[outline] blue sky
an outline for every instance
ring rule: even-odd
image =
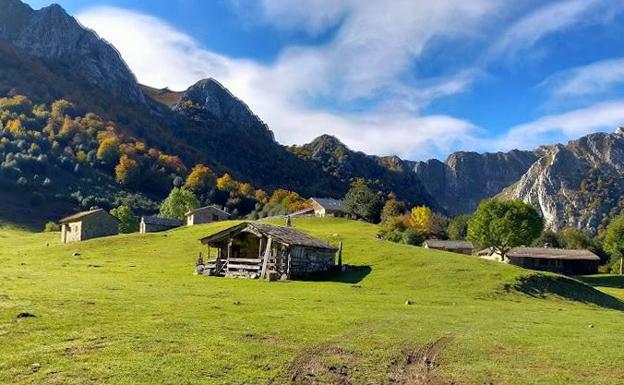
[[[334,134],[354,149],[381,155],[396,154],[409,159],[444,158],[454,150],[497,151],[515,148],[530,149],[545,143],[564,142],[594,131],[611,131],[624,121],[624,2],[609,0],[470,0],[303,0],[295,2],[287,0],[57,0],[70,13],[116,46],[139,80],[144,84],[181,90],[204,77],[214,77],[245,101],[270,127],[283,144],[304,143],[323,133]],[[33,9],[48,5],[47,1],[30,1]]]

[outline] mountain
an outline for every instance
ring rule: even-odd
[[[573,226],[594,232],[606,226],[611,218],[621,212],[624,207],[624,145],[624,129],[620,128],[611,134],[603,133],[591,134],[563,145],[544,146],[540,148],[541,156],[516,183],[504,190],[499,196],[510,199],[521,199],[532,204],[541,210],[548,227],[556,230],[568,226]]]
[[[23,53],[39,59],[59,73],[76,77],[127,102],[143,104],[145,100],[134,76],[116,50],[104,40],[98,37],[96,33],[83,27],[59,5],[54,4],[36,11],[18,0],[0,0],[0,7],[3,11],[0,15],[0,39],[7,41]]]
[[[347,183],[356,178],[362,178],[374,182],[381,191],[396,193],[400,198],[414,205],[427,205],[437,210],[442,211],[436,200],[429,194],[418,177],[410,168],[409,164],[397,157],[381,157],[373,156],[351,150],[338,139],[329,135],[323,135],[302,146],[291,146],[289,150],[301,158],[314,162],[320,165],[324,171]]]
[[[535,152],[514,150],[507,153],[494,153],[458,152],[451,154],[445,162],[434,159],[422,162],[412,162],[411,166],[428,191],[446,211],[450,215],[456,215],[474,212],[480,201],[498,194],[505,188],[518,181],[539,157]]]

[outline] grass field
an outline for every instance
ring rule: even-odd
[[[321,281],[278,282],[193,276],[194,260],[202,248],[197,239],[225,227],[228,223],[198,226],[149,235],[126,235],[60,246],[58,234],[30,233],[0,228],[0,384],[400,384],[624,384],[624,307],[620,301],[579,282],[552,275],[542,275],[489,261],[376,240],[374,225],[338,219],[296,219],[293,225],[334,244],[343,239],[345,263],[359,267],[346,274],[326,277]],[[594,277],[590,284],[602,287],[606,278]],[[623,296],[620,288],[609,287],[611,294]],[[36,317],[16,318],[23,311]]]

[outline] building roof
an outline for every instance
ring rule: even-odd
[[[142,216],[142,221],[146,224],[158,225],[165,226],[170,226],[175,227],[180,226],[184,223],[180,220],[175,218],[164,218],[156,216],[144,216],[143,218]]]
[[[217,211],[226,216],[230,217],[232,215],[231,214],[221,209],[214,205],[210,205],[208,206],[202,207],[188,211],[185,215],[189,215],[202,211],[209,210],[213,211]]]
[[[59,223],[64,224],[62,223],[76,222],[82,220],[83,218],[93,214],[95,214],[99,212],[104,212],[109,215],[105,210],[101,209],[95,209],[93,210],[85,211],[74,214],[66,217],[59,220]]]
[[[601,259],[597,255],[590,251],[585,249],[566,249],[543,247],[518,247],[511,250],[507,253],[507,257],[520,258],[533,258],[548,259],[571,260],[591,260],[598,261]],[[479,252],[479,255],[490,254],[493,252],[489,249]]]
[[[318,205],[327,210],[340,211],[344,211],[344,203],[342,200],[338,200],[331,198],[311,198],[309,199],[317,203]]]
[[[307,234],[290,227],[279,226],[255,222],[244,222],[226,229],[218,233],[199,239],[203,243],[211,243],[237,234],[248,228],[263,235],[283,244],[290,245],[308,247],[336,251],[337,248]]]
[[[431,248],[439,248],[451,250],[454,249],[473,249],[473,244],[467,241],[457,240],[448,240],[428,239],[423,242],[423,247],[426,243],[426,245]]]

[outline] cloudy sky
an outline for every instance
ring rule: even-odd
[[[334,134],[352,148],[379,155],[396,154],[409,159],[444,158],[454,150],[498,151],[515,148],[530,149],[545,143],[563,142],[593,131],[610,131],[624,122],[624,1],[613,0],[297,0],[55,0],[83,23],[116,46],[141,83],[181,91],[202,78],[214,77],[244,101],[272,128],[281,144],[306,143],[322,133]],[[46,5],[49,1],[29,1],[35,9]]]

